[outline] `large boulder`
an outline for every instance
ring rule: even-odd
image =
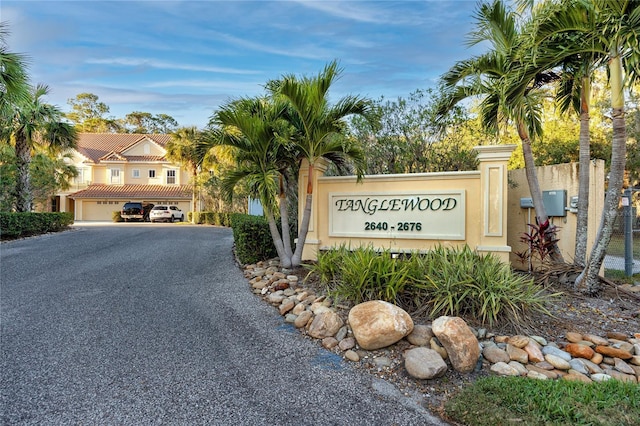
[[[412,320],[408,313],[402,309],[390,303],[379,300],[361,303],[355,306],[351,309],[348,316],[348,320],[354,335],[360,347],[366,350],[373,350],[385,347],[394,344],[412,332],[414,325]]]
[[[464,373],[468,373],[474,370],[480,356],[480,349],[478,341],[471,330],[463,319],[458,317],[453,317],[443,316],[436,319],[432,324],[432,331],[446,350],[450,361],[455,370]]]

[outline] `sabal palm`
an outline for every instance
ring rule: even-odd
[[[76,132],[72,125],[63,121],[63,113],[56,107],[43,102],[42,98],[48,94],[48,87],[44,85],[37,85],[31,92],[28,100],[16,105],[12,119],[8,124],[9,132],[14,143],[17,160],[17,183],[16,187],[17,197],[15,209],[19,212],[31,211],[33,198],[31,191],[30,174],[29,167],[35,145],[45,147],[56,154],[75,147],[77,137]]]
[[[497,132],[502,124],[511,123],[515,125],[522,144],[526,176],[535,209],[537,222],[542,224],[548,221],[548,216],[542,200],[542,195],[535,168],[535,162],[531,146],[531,139],[541,134],[541,123],[542,109],[541,98],[544,94],[541,89],[553,76],[536,72],[531,78],[513,81],[519,76],[528,75],[521,70],[527,65],[521,62],[521,50],[523,43],[522,30],[513,12],[509,11],[502,1],[495,1],[491,4],[480,4],[476,14],[476,30],[469,35],[469,45],[488,41],[493,48],[488,53],[471,59],[459,62],[441,77],[446,94],[438,112],[441,117],[464,99],[471,97],[481,97],[480,110],[482,124],[487,129]],[[552,243],[551,250],[552,259],[558,262],[564,261],[556,243]],[[515,84],[526,89],[521,91],[511,91],[510,87]]]
[[[15,106],[20,103],[27,102],[29,98],[29,93],[28,78],[26,70],[26,64],[27,60],[25,56],[11,52],[6,43],[6,39],[8,35],[8,29],[6,23],[0,21],[0,118],[1,122],[8,122],[13,115]],[[9,128],[2,125],[0,137],[3,139],[9,138],[6,132]]]
[[[345,96],[331,106],[328,97],[330,88],[339,76],[341,71],[336,61],[330,63],[315,77],[299,77],[292,75],[286,76],[271,86],[275,96],[281,96],[287,100],[290,106],[287,110],[287,119],[294,129],[293,141],[298,151],[298,160],[306,159],[309,164],[309,170],[304,208],[295,251],[292,258],[292,266],[300,265],[310,221],[313,196],[314,169],[317,161],[323,158],[337,166],[342,171],[348,163],[353,163],[358,178],[362,177],[365,167],[364,153],[360,147],[348,141],[344,136],[345,118],[352,115],[366,116],[372,104],[366,99],[354,96]]]

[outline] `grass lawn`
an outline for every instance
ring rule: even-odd
[[[482,379],[467,387],[445,404],[445,414],[457,422],[468,426],[481,425],[607,425],[615,426],[638,425],[640,420],[640,385],[611,380],[606,382],[587,384],[560,380],[546,381],[512,377],[508,378],[495,376]]]
[[[610,243],[607,249],[607,254],[614,256],[624,257],[625,253],[625,249],[624,234],[619,232],[614,232],[611,239]],[[640,259],[640,232],[633,232],[633,259]]]

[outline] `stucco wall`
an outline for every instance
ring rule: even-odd
[[[521,235],[529,230],[528,223],[535,223],[535,209],[520,208],[520,199],[530,197],[529,190],[524,169],[509,171],[508,210],[508,221],[507,244],[513,248],[509,259],[514,267],[526,270],[528,266],[521,263],[515,253],[527,250],[527,245],[520,241]],[[540,185],[542,191],[567,190],[567,208],[572,196],[578,196],[578,163],[568,163],[536,168]],[[604,200],[605,190],[604,181],[605,176],[603,160],[595,160],[590,162],[589,224],[588,231],[587,254],[595,241],[596,233],[600,223]],[[565,217],[551,217],[551,222],[560,228],[558,233],[559,247],[566,262],[572,262],[575,250],[575,245],[577,214],[567,211]]]
[[[366,176],[362,182],[356,182],[356,177],[317,177],[325,169],[321,162],[315,165],[313,206],[303,259],[316,260],[318,250],[344,245],[355,247],[368,244],[379,249],[389,249],[393,252],[405,252],[419,250],[428,250],[438,245],[453,247],[468,245],[479,252],[491,252],[504,261],[508,261],[509,248],[506,242],[507,223],[507,174],[506,165],[514,146],[510,145],[476,147],[479,163],[479,171]],[[299,218],[303,216],[309,168],[306,163],[301,167],[299,179]],[[422,203],[417,209],[415,203]]]

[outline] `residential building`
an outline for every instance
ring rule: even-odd
[[[125,202],[138,201],[143,203],[176,205],[185,212],[191,211],[192,188],[189,184],[190,175],[184,168],[167,160],[165,147],[171,138],[168,134],[103,134],[81,133],[71,162],[77,167],[79,174],[69,190],[56,194],[52,203],[52,210],[73,212],[75,220],[84,221],[112,220],[113,212],[120,210]]]

